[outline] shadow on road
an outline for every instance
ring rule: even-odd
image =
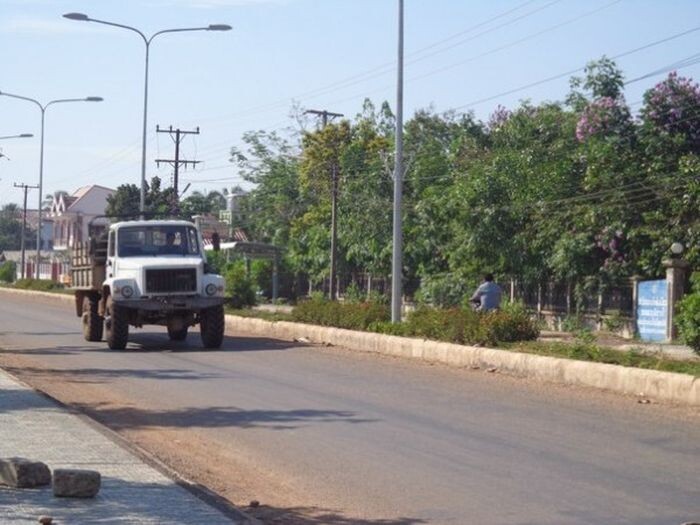
[[[224,377],[220,374],[214,373],[197,372],[183,369],[150,369],[128,368],[117,369],[103,368],[77,368],[61,369],[53,368],[24,366],[20,367],[6,366],[2,368],[11,374],[19,377],[23,375],[57,377],[64,383],[99,384],[108,382],[113,379],[126,378],[133,378],[149,380],[175,380],[188,381],[213,379]]]
[[[348,424],[373,423],[376,419],[358,418],[355,412],[349,411],[305,409],[287,410],[246,410],[235,407],[220,406],[204,407],[192,407],[169,410],[149,410],[136,407],[118,407],[104,403],[78,403],[70,405],[116,430],[129,430],[149,428],[219,428],[232,427],[244,429],[261,428],[273,430],[290,430],[317,423],[344,423]]]
[[[124,352],[154,352],[168,350],[179,352],[225,352],[274,351],[285,350],[303,347],[303,343],[291,342],[261,337],[225,336],[221,349],[207,349],[202,347],[199,331],[190,333],[184,342],[169,341],[166,333],[142,332],[135,332],[129,336],[129,344]]]
[[[315,507],[295,507],[283,508],[262,505],[253,508],[249,507],[242,509],[267,525],[341,525],[415,525],[429,523],[421,519],[404,517],[392,518],[365,519],[348,517],[337,511]]]
[[[42,332],[33,332],[29,331],[27,332],[7,331],[3,331],[5,332],[0,332],[0,336],[14,335],[29,336],[71,336],[82,335],[82,331],[74,331]]]
[[[185,341],[170,341],[166,333],[144,332],[136,332],[129,335],[129,344],[125,350],[110,350],[105,342],[93,343],[86,342],[80,345],[72,344],[54,344],[50,346],[23,348],[0,348],[0,354],[37,355],[61,355],[88,352],[126,353],[189,352],[197,353],[202,352],[230,352],[273,351],[288,350],[308,346],[303,343],[291,342],[261,337],[238,337],[226,336],[220,349],[207,349],[202,347],[198,331],[190,333]],[[46,334],[15,332],[16,335],[52,335],[47,333]]]

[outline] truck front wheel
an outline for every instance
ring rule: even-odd
[[[202,341],[205,348],[218,348],[222,345],[225,326],[224,310],[223,305],[203,309],[200,314],[200,329]]]
[[[87,295],[83,298],[82,309],[82,315],[83,333],[85,340],[90,342],[101,341],[103,334],[103,319],[98,313],[98,302],[96,297]]]
[[[107,299],[105,311],[105,320],[106,340],[110,349],[117,350],[122,350],[126,347],[128,340],[128,322],[127,311],[125,308],[115,304],[110,295]]]

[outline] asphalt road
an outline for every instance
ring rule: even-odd
[[[68,309],[0,294],[0,365],[26,381],[103,422],[191,478],[241,505],[254,498],[262,504],[252,511],[269,523],[410,525],[420,523],[538,525],[590,524],[667,525],[700,520],[700,414],[695,409],[639,404],[635,398],[546,385],[475,370],[460,370],[332,348],[314,347],[245,336],[228,337],[221,351],[203,351],[196,332],[184,343],[169,343],[163,329],[134,330],[128,349],[120,352],[82,340],[79,321]]]

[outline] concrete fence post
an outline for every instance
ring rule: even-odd
[[[678,333],[675,325],[677,304],[682,298],[685,293],[689,263],[681,259],[668,259],[663,261],[663,264],[666,269],[668,313],[667,322],[667,336],[669,340],[677,339]]]
[[[632,331],[632,335],[636,335],[639,334],[639,329],[637,325],[638,309],[638,285],[642,277],[638,275],[635,275],[630,278],[630,280],[632,287],[632,306],[631,310],[632,324],[633,329]]]

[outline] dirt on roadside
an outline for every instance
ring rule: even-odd
[[[46,368],[40,361],[31,357],[0,352],[0,366],[28,385],[110,429],[130,444],[133,451],[156,466],[166,467],[167,473],[197,488],[201,487],[216,494],[230,504],[263,523],[299,525],[329,523],[332,517],[338,518],[342,515],[331,510],[299,505],[297,497],[287,481],[270,479],[269,473],[262,474],[241,458],[236,457],[229,447],[220,446],[207,437],[199,435],[197,429],[173,428],[158,425],[157,418],[146,416],[142,410],[132,411],[129,407],[142,406],[138,400],[121,397],[98,383],[91,383],[66,371]],[[363,523],[353,519],[352,523]]]

